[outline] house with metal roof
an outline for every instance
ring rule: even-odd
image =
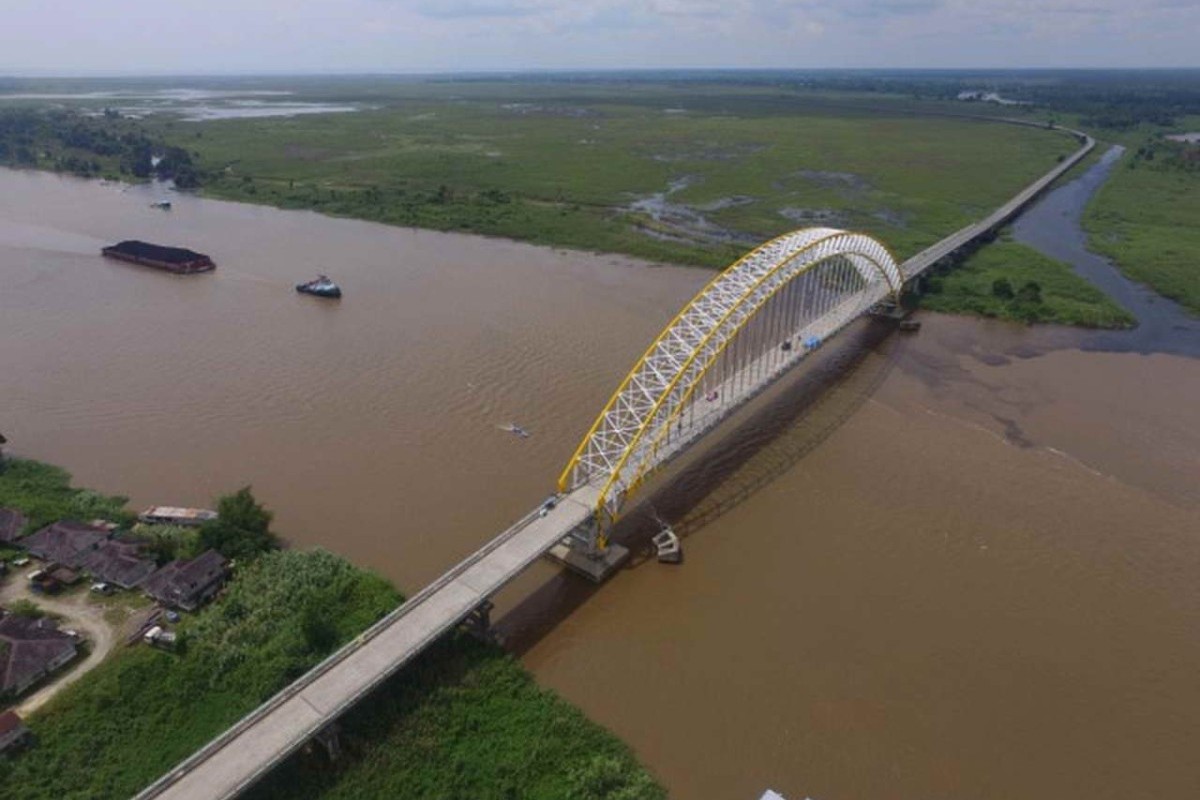
[[[57,563],[75,569],[80,569],[90,553],[96,550],[101,543],[110,537],[110,531],[94,525],[72,520],[62,520],[51,524],[24,538],[20,543],[31,554],[45,561]]]
[[[34,618],[7,613],[0,620],[0,696],[18,696],[38,681],[64,666],[77,655],[77,643],[73,637],[59,630],[52,620],[45,618]]]
[[[193,611],[213,596],[225,580],[228,562],[220,553],[211,549],[189,561],[180,560],[172,561],[150,576],[142,585],[142,589],[150,596],[164,605]]]

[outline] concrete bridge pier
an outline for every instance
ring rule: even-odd
[[[499,643],[498,638],[491,625],[490,613],[494,608],[494,604],[489,600],[485,600],[472,611],[468,615],[461,624],[462,629],[475,638],[486,643]]]
[[[565,537],[547,551],[546,558],[579,574],[598,584],[603,582],[620,568],[630,557],[629,549],[617,543],[602,540],[596,519],[591,517],[575,528]]]

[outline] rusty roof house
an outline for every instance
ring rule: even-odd
[[[142,585],[143,590],[154,599],[167,606],[192,611],[216,594],[225,577],[227,561],[216,551],[211,549],[189,561],[176,560],[169,563],[150,576]]]
[[[42,678],[60,668],[76,656],[77,649],[75,639],[59,630],[53,621],[7,614],[0,618],[0,696],[17,696]]]
[[[141,550],[138,544],[111,538],[97,545],[95,549],[84,552],[81,566],[97,580],[114,584],[126,589],[134,588],[146,580],[156,570],[156,563],[152,560],[141,557]]]
[[[21,544],[33,555],[45,561],[56,563],[75,569],[81,568],[87,556],[111,535],[109,531],[81,522],[69,520],[63,520],[51,524],[21,540]]]

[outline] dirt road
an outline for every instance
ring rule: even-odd
[[[14,709],[22,716],[26,716],[43,705],[58,692],[96,666],[111,652],[116,640],[115,628],[103,618],[107,607],[91,602],[87,591],[76,592],[61,598],[32,593],[26,574],[19,572],[7,577],[0,587],[0,606],[21,599],[28,599],[45,611],[61,618],[59,624],[61,629],[73,629],[88,640],[91,650],[83,660],[75,662],[64,672],[51,677],[50,682],[22,700]]]

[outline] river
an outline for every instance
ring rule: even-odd
[[[788,382],[763,397],[651,490],[622,532],[634,542],[663,514],[685,535],[686,563],[676,568],[645,560],[598,589],[540,563],[501,597],[499,631],[537,677],[626,740],[678,798],[755,798],[769,785],[793,798],[1185,798],[1200,793],[1200,683],[1200,403],[1200,363],[1170,347],[1101,347],[1087,333],[927,315],[917,336],[886,335],[867,321],[849,330]],[[41,174],[0,170],[0,425],[15,452],[64,465],[82,484],[131,495],[132,504],[195,504],[247,482],[277,513],[278,528],[295,544],[325,546],[414,590],[550,493],[558,471],[617,382],[665,322],[711,274],[475,237],[411,230],[178,196],[170,213],[149,208],[156,189],[107,186]],[[220,267],[211,275],[182,278],[98,258],[100,245],[135,236],[211,253]],[[337,305],[295,294],[292,283],[329,272],[347,292]],[[524,441],[499,428],[512,420],[533,431]]]

